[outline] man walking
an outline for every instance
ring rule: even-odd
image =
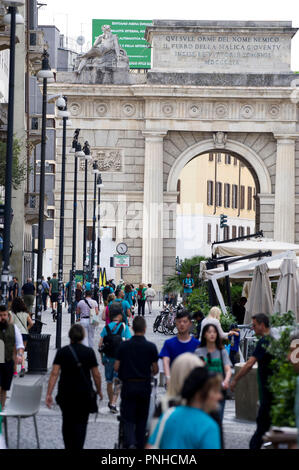
[[[109,310],[110,312],[110,307],[113,303],[117,302],[121,302],[122,307],[123,311],[123,320],[127,325],[129,320],[129,319],[132,315],[132,313],[130,305],[128,301],[124,300],[125,294],[123,290],[119,290],[117,289],[115,293],[116,298],[109,304]]]
[[[183,282],[184,291],[183,296],[183,302],[185,303],[188,297],[192,292],[194,287],[194,281],[189,272]]]
[[[148,284],[148,286],[145,292],[145,295],[148,307],[149,312],[147,313],[151,314],[152,312],[152,303],[156,296],[156,291],[152,288],[152,284]]]
[[[32,314],[32,310],[35,298],[35,287],[33,283],[32,282],[32,278],[28,278],[26,283],[22,286],[22,294],[24,302],[28,311],[28,313]]]
[[[50,286],[49,293],[50,297],[52,306],[52,311],[53,319],[54,323],[56,321],[57,311],[57,307],[59,292],[59,285],[56,273],[54,273],[52,278],[49,283],[49,288]]]
[[[258,314],[253,316],[252,317],[252,325],[256,335],[261,337],[257,344],[252,356],[248,360],[233,380],[230,387],[233,392],[237,383],[237,382],[249,372],[257,361],[258,365],[258,374],[259,396],[259,401],[260,405],[256,421],[257,423],[257,428],[250,442],[250,449],[260,449],[263,443],[262,438],[264,434],[268,431],[271,425],[270,410],[271,410],[272,396],[268,386],[268,380],[272,373],[270,366],[270,363],[273,358],[266,350],[270,333],[270,329],[269,318],[264,314]]]
[[[47,309],[47,298],[49,294],[49,285],[47,281],[45,279],[43,275],[42,278],[42,294],[43,310],[46,311]]]
[[[176,317],[176,327],[179,333],[173,338],[166,340],[163,346],[159,356],[163,360],[164,374],[168,383],[170,379],[170,367],[175,358],[181,354],[188,352],[194,353],[195,350],[199,347],[200,343],[196,338],[190,335],[190,331],[192,326],[191,317],[187,310],[179,311]]]
[[[2,411],[6,401],[6,394],[10,389],[14,371],[14,354],[17,353],[17,363],[22,364],[24,352],[24,346],[21,334],[16,325],[9,323],[9,317],[8,312],[5,306],[1,305],[0,308],[0,400]]]
[[[145,434],[150,402],[151,388],[151,375],[156,375],[158,372],[158,352],[156,346],[145,339],[146,325],[145,317],[139,316],[134,318],[133,323],[134,336],[129,340],[122,343],[118,349],[116,362],[114,368],[122,382],[121,401],[121,418],[124,428],[124,438],[125,448],[134,448],[143,449],[145,442]]]

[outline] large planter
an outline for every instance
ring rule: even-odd
[[[264,444],[265,448],[280,449],[297,449],[298,429],[296,428],[286,428],[272,427],[263,437]]]
[[[241,420],[254,421],[256,420],[257,413],[258,407],[258,394],[257,371],[257,365],[256,363],[246,376],[242,377],[238,382],[235,389],[235,404],[236,418]],[[235,366],[235,375],[239,372],[246,363],[236,363]]]

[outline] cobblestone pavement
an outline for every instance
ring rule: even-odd
[[[28,374],[23,378],[14,378],[14,383],[32,384],[42,380],[43,385],[43,393],[41,406],[37,419],[41,449],[64,449],[61,430],[62,421],[60,409],[56,404],[49,410],[44,403],[51,366],[56,352],[55,345],[56,323],[53,322],[50,310],[43,313],[42,319],[46,324],[43,328],[42,333],[51,334],[48,368],[48,374],[41,376]],[[85,449],[113,449],[117,440],[118,428],[117,416],[109,413],[104,372],[97,349],[100,333],[104,325],[104,321],[97,330],[95,337],[95,349],[103,381],[104,400],[99,404],[99,413],[95,422],[94,414],[90,416],[85,445]],[[227,400],[224,419],[224,429],[225,449],[246,449],[255,428],[255,423],[249,422],[242,422],[235,419],[234,406],[234,400]],[[32,417],[21,421],[21,449],[36,449],[36,443]],[[158,350],[160,350],[166,338],[164,334],[153,333],[152,327],[153,321],[159,309],[159,305],[157,301],[154,305],[153,315],[146,314],[146,319],[148,326],[146,337],[157,345]],[[17,427],[15,418],[11,418],[8,422],[9,448],[16,448],[16,437]],[[62,346],[69,343],[67,334],[70,326],[70,316],[64,308],[62,326]],[[163,393],[163,388],[158,388],[158,395]],[[78,400],[78,409],[80,404]]]

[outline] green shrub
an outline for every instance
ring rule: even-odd
[[[21,144],[16,137],[13,141],[13,160],[12,165],[13,163],[12,174],[12,183],[14,190],[18,189],[23,181],[25,180],[27,171],[26,161],[19,161],[19,156],[21,152]],[[0,185],[5,187],[5,179],[6,157],[6,142],[0,141]]]
[[[183,282],[186,277],[187,273],[191,273],[191,269],[193,265],[193,276],[195,287],[199,287],[199,273],[200,269],[199,264],[206,258],[199,256],[194,256],[193,258],[186,259],[182,262],[180,268],[179,275],[174,266],[174,273],[166,279],[163,289],[163,294],[172,293],[178,293],[183,294]],[[199,266],[194,267],[195,265]]]
[[[280,427],[284,426],[295,427],[295,419],[294,408],[296,388],[296,375],[291,364],[287,358],[289,351],[291,339],[291,334],[296,324],[293,312],[289,312],[283,314],[279,313],[272,316],[271,321],[271,327],[278,327],[285,326],[278,340],[270,336],[269,344],[267,348],[268,352],[274,357],[269,366],[273,369],[273,374],[269,380],[269,388],[273,395],[273,400],[271,410],[271,415],[272,425]]]

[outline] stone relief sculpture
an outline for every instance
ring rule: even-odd
[[[213,134],[214,146],[217,147],[225,147],[227,139],[227,134],[221,131],[218,132]]]
[[[130,84],[129,65],[129,61],[126,51],[120,48],[117,35],[113,34],[109,25],[103,25],[102,28],[103,34],[97,37],[91,49],[83,55],[79,56],[79,62],[75,71],[77,78],[77,82],[86,83],[94,83],[111,84],[115,83],[122,84]]]
[[[117,150],[102,150],[98,152],[97,151],[98,159],[98,167],[100,171],[105,172],[118,172],[122,171],[122,156],[121,151]]]

